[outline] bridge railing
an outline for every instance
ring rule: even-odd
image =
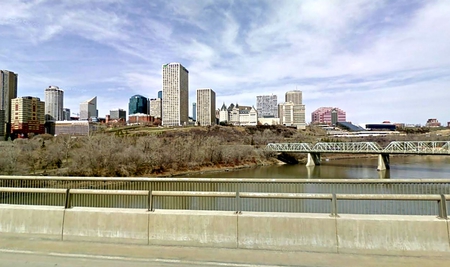
[[[157,209],[210,210],[216,210],[233,211],[237,213],[250,211],[271,212],[320,213],[328,213],[333,216],[340,214],[386,214],[409,215],[436,215],[440,218],[446,218],[449,211],[450,194],[430,194],[426,195],[418,194],[323,194],[255,192],[219,192],[197,191],[165,191],[121,190],[64,189],[24,188],[0,187],[0,195],[9,194],[9,198],[1,198],[1,200],[15,199],[11,201],[1,201],[0,204],[33,205],[45,205],[62,206],[66,208],[79,207],[118,208],[125,208],[146,209],[150,211]]]

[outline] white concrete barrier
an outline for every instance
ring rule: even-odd
[[[48,239],[62,240],[62,232],[64,212],[64,208],[60,207],[44,206],[5,205],[0,205],[0,233],[7,234],[22,234],[26,237],[38,237]]]
[[[198,211],[166,210],[157,210],[149,214],[149,244],[160,245],[177,245],[218,247],[229,248],[237,248],[237,215],[232,212],[214,211]]]
[[[63,240],[73,240],[92,241],[111,242],[148,244],[148,212],[145,210],[121,209],[97,208],[74,208],[72,209],[67,209],[65,215],[63,231]]]
[[[245,212],[238,217],[238,248],[265,249],[292,250],[315,251],[337,252],[336,231],[335,218],[325,214],[306,214],[284,213],[269,213]]]
[[[433,252],[437,254],[450,252],[448,228],[448,222],[432,216],[408,216],[386,215],[341,215],[337,220],[337,234],[338,238],[339,252],[384,254],[407,255],[418,255],[425,251],[428,256]]]

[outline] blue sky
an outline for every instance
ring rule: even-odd
[[[100,117],[109,114],[109,110],[119,108],[128,109],[128,99],[136,93],[153,99],[162,86],[161,75],[162,64],[178,61],[190,71],[190,104],[195,101],[195,93],[197,88],[212,88],[216,93],[218,106],[237,102],[242,105],[256,105],[256,95],[277,94],[279,103],[284,101],[284,92],[291,90],[302,90],[308,123],[312,111],[322,106],[338,107],[346,111],[348,120],[358,124],[385,121],[424,124],[428,118],[436,118],[443,123],[450,121],[450,1],[446,0],[340,0],[257,0],[168,0],[164,1],[128,0],[22,0],[0,0],[0,68],[19,73],[19,96],[33,95],[44,99],[44,88],[55,84],[65,91],[64,106],[77,113],[81,102],[97,95]]]

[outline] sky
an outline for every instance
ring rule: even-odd
[[[256,106],[256,96],[276,94],[279,103],[284,102],[285,91],[301,90],[306,108],[306,121],[311,122],[311,112],[320,107],[337,107],[346,111],[347,120],[356,124],[390,122],[424,125],[429,118],[435,118],[446,125],[450,118],[450,0],[444,0],[196,0],[21,0],[0,0],[0,68],[19,73],[18,96],[36,96],[44,100],[44,89],[53,84],[64,90],[64,106],[79,114],[79,104],[97,95],[99,115],[103,118],[112,109],[121,108],[127,110],[129,98],[136,94],[155,99],[162,86],[162,64],[178,62],[189,70],[189,93],[190,115],[197,88],[212,88],[216,93],[216,105],[219,109],[223,103]]]

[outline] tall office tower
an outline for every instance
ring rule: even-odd
[[[63,105],[64,91],[57,86],[49,86],[49,87],[45,89],[45,116],[47,121],[59,121],[64,120],[63,113]]]
[[[70,109],[66,108],[63,108],[63,119],[64,121],[68,121],[72,119],[69,118],[71,117],[71,113]]]
[[[337,108],[329,107],[321,107],[312,112],[311,115],[311,123],[320,123],[334,125],[338,122],[346,122],[346,112],[341,109]]]
[[[94,97],[84,102],[80,103],[80,116],[79,120],[88,120],[92,118],[93,117],[98,117],[97,102],[97,97]]]
[[[122,119],[122,120],[126,121],[126,111],[122,109],[117,109],[113,110],[110,110],[110,119],[113,120],[118,120]]]
[[[292,102],[294,104],[302,104],[302,91],[298,90],[292,90],[294,91],[290,91],[286,92],[285,97],[285,102]]]
[[[162,99],[162,91],[158,91],[158,95],[157,93],[158,98]]]
[[[305,117],[305,105],[295,104],[291,102],[286,102],[278,105],[279,112],[280,124],[288,126],[294,126],[298,128],[303,128],[306,126]]]
[[[192,115],[193,113],[192,117],[195,122],[197,119],[197,106],[196,102],[193,102],[192,105]]]
[[[162,66],[163,93],[162,104],[162,125],[167,126],[179,126],[184,125],[188,122],[189,104],[189,89],[188,70],[179,63],[170,63]]]
[[[149,114],[149,102],[148,98],[145,97],[140,95],[135,95],[131,97],[129,101],[129,115],[138,114]]]
[[[150,116],[154,117],[155,118],[161,118],[162,110],[162,100],[161,98],[157,98],[155,99],[151,99],[150,102]]]
[[[197,89],[197,100],[196,104],[197,114],[197,121],[200,126],[215,125],[216,123],[216,95],[213,90],[209,88],[203,89]]]
[[[26,137],[31,133],[38,134],[45,134],[45,129],[44,127],[45,123],[45,103],[36,97],[27,96],[25,97],[15,98],[11,100],[11,113],[12,115],[11,132],[14,135],[22,135]]]
[[[275,95],[264,95],[260,96],[257,96],[257,106],[258,118],[277,118],[278,116],[277,96]]]
[[[3,116],[0,120],[0,136],[5,136],[5,137],[9,136],[11,124],[11,99],[16,98],[17,94],[18,74],[7,70],[0,70],[0,110],[4,110],[2,111]]]

